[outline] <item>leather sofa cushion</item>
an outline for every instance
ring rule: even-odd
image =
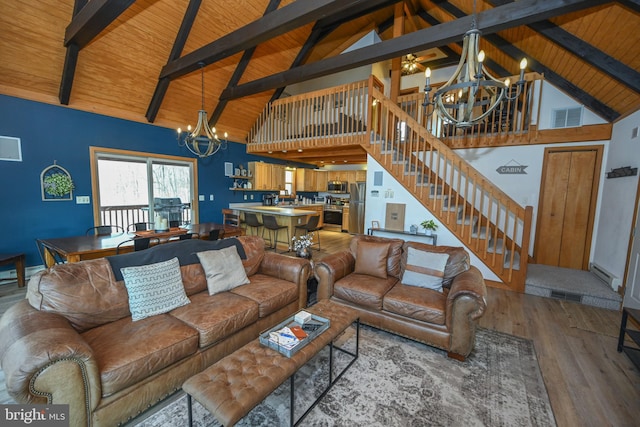
[[[252,276],[250,284],[239,286],[230,291],[230,292],[247,298],[254,301],[258,304],[260,318],[266,317],[298,299],[299,293],[298,286],[294,283],[259,273]]]
[[[395,277],[389,276],[385,279],[373,277],[373,276],[352,273],[334,283],[334,295],[343,300],[371,309],[378,310],[382,310],[383,304],[383,298],[388,291],[392,288],[397,281]]]
[[[196,352],[198,347],[198,332],[168,314],[161,314],[133,322],[130,317],[100,326],[83,333],[82,337],[93,350],[100,372],[103,398],[145,379],[157,372]]]
[[[400,260],[402,252],[402,246],[404,241],[400,239],[392,239],[374,236],[362,235],[355,235],[351,240],[349,249],[354,258],[357,259],[357,249],[359,242],[390,243],[387,259],[387,274],[396,278],[399,280],[401,271]]]
[[[354,272],[358,274],[368,275],[383,279],[387,279],[387,259],[390,243],[388,242],[376,242],[360,241],[357,246]]]
[[[110,265],[106,258],[93,260],[74,263],[60,264],[39,273],[29,281],[27,297],[31,306],[38,310],[63,315],[79,333],[129,316],[129,308],[128,295],[123,281],[116,282]]]
[[[403,244],[401,260],[401,270],[403,275],[406,267],[408,248],[411,247],[423,251],[448,254],[449,258],[446,263],[442,282],[444,287],[449,287],[454,278],[461,273],[470,269],[470,260],[468,252],[463,247],[439,246],[435,246],[423,243],[407,241]]]
[[[246,274],[251,280],[251,276],[257,273],[265,254],[265,240],[258,236],[243,236],[238,238],[241,242],[247,258],[240,257],[243,259],[243,264]]]
[[[211,296],[205,291],[191,297],[191,304],[173,310],[170,314],[196,330],[199,335],[199,346],[203,348],[216,343],[258,320],[258,304],[247,298],[228,292],[224,292]]]
[[[443,325],[445,324],[445,318],[447,291],[443,293],[430,289],[406,285],[398,283],[384,296],[383,305],[383,310],[404,316],[413,319],[429,323]]]

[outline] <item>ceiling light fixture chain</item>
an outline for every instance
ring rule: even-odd
[[[512,101],[519,97],[524,86],[524,71],[527,65],[526,58],[520,62],[520,75],[516,85],[515,93],[511,93],[511,84],[508,78],[503,82],[492,76],[484,66],[485,52],[479,49],[481,31],[477,29],[476,12],[476,0],[474,0],[473,5],[471,29],[464,34],[463,45],[459,63],[454,73],[446,83],[438,89],[430,101],[430,93],[432,89],[430,84],[431,68],[426,68],[425,73],[426,82],[424,89],[424,97],[423,108],[432,105],[437,114],[445,123],[452,124],[459,128],[468,128],[482,121],[494,111],[505,100]]]
[[[195,155],[199,157],[208,157],[215,154],[221,149],[226,149],[227,145],[227,140],[228,134],[225,132],[223,141],[218,138],[215,127],[210,128],[208,124],[208,117],[204,106],[205,102],[204,69],[205,63],[199,63],[201,70],[201,108],[198,113],[198,121],[194,130],[192,132],[190,124],[187,128],[187,132],[183,137],[181,128],[177,128],[178,136],[178,142],[180,146],[185,146]]]

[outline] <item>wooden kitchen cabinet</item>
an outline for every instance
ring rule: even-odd
[[[285,189],[285,166],[259,162],[249,162],[248,167],[253,177],[253,189],[258,190],[277,191]]]
[[[313,171],[315,176],[315,186],[313,191],[322,192],[327,192],[328,172],[326,171]]]
[[[367,175],[367,171],[365,170],[358,170],[356,171],[355,182],[365,182],[366,180]]]
[[[316,179],[317,177],[315,171],[311,169],[299,168],[296,171],[296,191],[303,192],[316,191]]]

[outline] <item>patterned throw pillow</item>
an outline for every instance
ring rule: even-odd
[[[244,268],[240,257],[235,246],[230,247],[218,250],[212,250],[197,253],[206,275],[208,289],[210,295],[230,290],[241,285],[250,283]]]
[[[402,284],[427,288],[442,292],[442,284],[445,268],[449,255],[445,253],[437,253],[418,250],[409,246],[407,257],[407,262],[401,282]]]
[[[178,257],[167,261],[141,266],[121,268],[129,299],[129,306],[133,322],[155,315],[165,313],[190,303],[184,289]]]

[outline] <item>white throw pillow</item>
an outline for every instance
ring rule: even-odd
[[[201,252],[196,254],[201,262],[206,276],[208,289],[210,295],[230,290],[241,285],[250,283],[239,255],[236,246],[231,246],[226,248]]]
[[[191,303],[184,290],[178,257],[166,261],[147,265],[121,268],[121,270],[129,298],[129,306],[133,322],[151,316],[168,312],[176,308]]]
[[[424,251],[409,247],[408,250],[406,267],[401,280],[402,284],[427,288],[442,292],[442,283],[445,267],[450,255],[443,253],[437,253]]]

